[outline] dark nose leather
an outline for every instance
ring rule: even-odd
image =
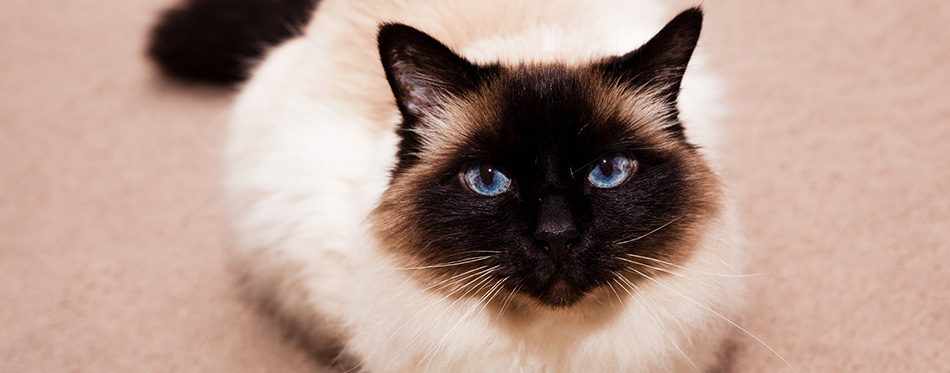
[[[565,258],[572,243],[579,235],[574,222],[569,206],[565,197],[560,195],[551,195],[543,198],[539,209],[538,223],[534,233],[533,238],[538,241],[547,248],[548,253],[554,261],[559,262]]]

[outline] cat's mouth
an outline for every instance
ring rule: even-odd
[[[570,284],[566,279],[558,277],[553,279],[548,286],[546,286],[541,294],[534,296],[543,304],[551,307],[558,308],[569,307],[579,302],[584,296],[586,292],[578,290],[576,286]]]
[[[578,245],[569,254],[557,259],[546,254],[545,250],[533,247],[522,252],[533,254],[521,256],[513,254],[503,259],[500,264],[501,268],[498,275],[505,279],[505,287],[513,292],[521,294],[533,300],[543,306],[554,308],[563,308],[570,307],[580,302],[599,284],[604,282],[600,276],[599,263],[593,262],[582,254],[589,251],[586,246]]]
[[[572,306],[581,301],[588,292],[589,286],[577,283],[563,273],[556,272],[544,279],[536,279],[528,284],[521,284],[520,291],[535,299],[543,305],[555,308],[563,308]]]

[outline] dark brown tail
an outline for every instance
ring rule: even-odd
[[[299,35],[314,11],[319,0],[185,0],[178,5],[164,12],[152,30],[147,53],[167,74],[185,80],[226,84],[240,82],[247,78],[249,70],[267,49],[289,38]]]

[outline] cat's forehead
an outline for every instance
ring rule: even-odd
[[[480,88],[446,105],[440,113],[429,118],[435,123],[428,137],[429,149],[444,154],[461,152],[473,156],[492,157],[503,153],[508,156],[535,157],[540,154],[569,152],[580,159],[596,157],[605,152],[616,151],[618,147],[634,145],[655,147],[676,141],[664,128],[671,124],[670,111],[653,92],[634,87],[626,87],[607,79],[594,68],[552,65],[523,65],[508,67],[496,67],[491,76]]]

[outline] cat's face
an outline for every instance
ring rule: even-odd
[[[383,62],[403,117],[398,162],[389,187],[373,216],[376,232],[388,249],[438,283],[459,284],[473,294],[486,294],[502,290],[522,294],[551,307],[571,306],[595,289],[639,271],[646,273],[659,263],[637,257],[648,257],[671,263],[682,261],[692,252],[696,228],[719,210],[719,187],[715,177],[695,148],[684,139],[675,104],[680,81],[699,32],[698,13],[678,16],[647,45],[627,55],[582,66],[542,65],[506,66],[474,66],[426,35],[402,25],[383,26],[379,37]]]

